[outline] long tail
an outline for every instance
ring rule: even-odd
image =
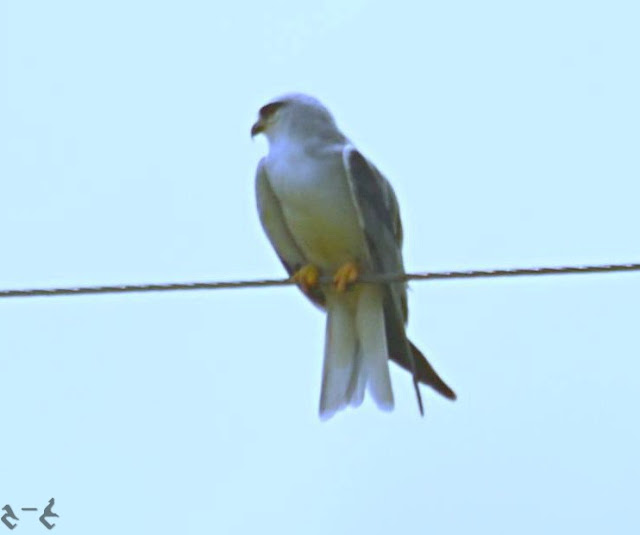
[[[366,388],[380,409],[391,410],[394,404],[388,365],[388,355],[383,304],[383,291],[378,287],[371,285],[364,285],[356,292],[345,294],[327,294],[327,320],[324,363],[320,405],[320,419],[327,419],[348,405],[356,406],[361,405]]]

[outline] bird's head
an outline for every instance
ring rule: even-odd
[[[316,137],[323,137],[342,138],[329,111],[316,99],[310,96],[298,93],[284,95],[274,99],[260,108],[258,115],[258,119],[251,128],[251,136],[254,137],[262,132],[270,142],[284,136],[302,139]]]

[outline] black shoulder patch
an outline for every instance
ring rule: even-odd
[[[376,175],[377,171],[372,168],[364,157],[356,150],[352,150],[348,157],[348,163],[357,198],[360,204],[361,210],[368,211],[368,215],[375,216],[378,221],[383,223],[393,233],[393,225],[388,208],[385,204],[381,177]]]

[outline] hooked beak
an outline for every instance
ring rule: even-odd
[[[265,125],[263,123],[260,119],[252,126],[251,131],[251,136],[252,138],[261,133],[264,132],[264,127]]]

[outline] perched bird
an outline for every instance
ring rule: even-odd
[[[361,405],[366,389],[380,409],[392,410],[394,402],[388,366],[388,358],[412,373],[421,415],[424,411],[417,383],[424,383],[449,399],[455,399],[455,394],[433,369],[424,356],[406,337],[405,328],[408,317],[406,283],[356,284],[360,275],[380,273],[405,273],[401,250],[403,236],[397,200],[388,180],[342,134],[328,110],[315,98],[302,94],[288,94],[273,100],[260,108],[258,118],[251,130],[251,135],[265,134],[269,145],[268,154],[259,161],[256,174],[256,193],[260,219],[266,233],[285,268],[308,298],[327,312],[325,349],[319,413],[324,420],[349,405]],[[321,282],[323,275],[332,277],[333,283]]]

